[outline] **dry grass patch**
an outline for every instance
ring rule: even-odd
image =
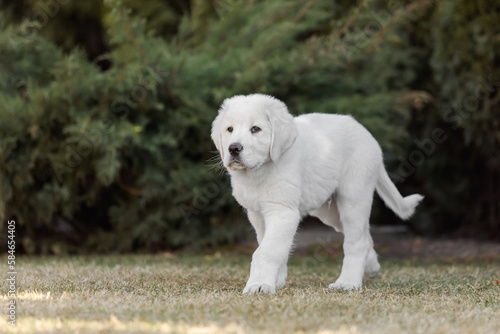
[[[43,258],[29,257],[18,258],[18,296],[17,327],[8,326],[4,316],[0,321],[0,328],[7,333],[57,332],[62,333],[248,333],[254,332],[281,333],[306,332],[339,333],[496,333],[500,327],[500,287],[494,280],[500,278],[500,266],[496,261],[450,262],[382,261],[382,270],[378,278],[366,281],[363,291],[348,292],[328,290],[327,286],[339,275],[341,260],[337,259],[294,257],[291,261],[289,283],[274,295],[245,296],[241,294],[248,274],[250,256],[223,254],[219,256],[210,256],[182,254],[177,257],[169,258],[162,256],[50,257]],[[7,287],[4,281],[0,286],[1,297],[5,304]]]

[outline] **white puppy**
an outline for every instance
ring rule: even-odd
[[[211,136],[231,177],[234,198],[247,210],[249,220],[255,229],[259,246],[253,254],[249,279],[242,293],[271,292],[285,284],[287,276],[287,262],[297,228],[301,218],[309,214],[344,234],[344,260],[340,276],[329,288],[355,289],[361,288],[364,273],[374,277],[380,268],[369,230],[369,218],[375,189],[388,206],[402,219],[408,219],[413,213],[416,206],[423,197],[417,194],[403,198],[389,177],[384,167],[381,148],[369,132],[350,116],[313,113],[293,118],[284,103],[270,96],[255,94],[246,96],[235,96],[224,101],[212,126]]]

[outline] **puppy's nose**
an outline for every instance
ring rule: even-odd
[[[243,146],[239,143],[232,143],[231,145],[230,143],[229,149],[228,147],[230,153],[232,156],[236,156],[240,154],[240,153],[243,149]]]

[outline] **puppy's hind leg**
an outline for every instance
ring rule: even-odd
[[[338,288],[346,290],[359,289],[362,285],[362,280],[369,257],[372,265],[373,260],[370,254],[373,248],[372,240],[369,234],[369,217],[371,208],[373,192],[368,191],[367,194],[351,197],[339,196],[338,203],[339,213],[344,233],[344,259],[340,276],[336,282],[329,285],[330,288]]]
[[[326,202],[324,205],[317,209],[310,212],[310,215],[315,217],[321,220],[324,224],[332,227],[338,232],[343,232],[342,224],[341,223],[338,208],[336,201]],[[380,265],[378,261],[378,256],[375,251],[373,247],[373,241],[368,229],[367,228],[366,232],[366,238],[370,246],[370,249],[366,258],[365,273],[371,278],[376,277],[380,269]]]
[[[366,260],[365,269],[365,274],[366,274],[371,278],[375,278],[377,275],[380,269],[380,265],[378,261],[378,256],[373,247],[373,241],[371,236],[369,232],[369,230],[366,231],[367,235],[366,237],[369,241],[370,247]]]

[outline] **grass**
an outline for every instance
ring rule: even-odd
[[[492,260],[488,261],[448,262],[400,260],[381,260],[382,271],[375,280],[366,279],[363,290],[353,292],[333,291],[326,288],[340,272],[341,260],[322,257],[294,257],[290,260],[288,285],[273,295],[261,295],[249,296],[241,294],[248,274],[250,255],[217,253],[213,255],[192,254],[145,256],[31,257],[18,257],[18,292],[17,327],[8,326],[5,315],[0,318],[0,332],[11,333],[136,333],[143,332],[166,333],[287,333],[300,332],[343,333],[494,333],[500,332],[500,285],[494,280],[500,278],[500,265]],[[0,285],[3,304],[7,302],[7,287],[4,279]]]

